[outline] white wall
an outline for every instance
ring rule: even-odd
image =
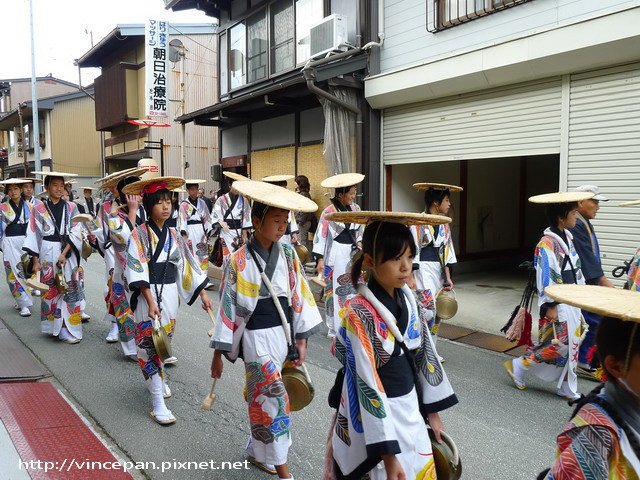
[[[247,125],[240,126],[228,129],[222,131],[222,158],[227,157],[241,155],[245,155],[248,153],[247,140],[248,130]]]
[[[426,60],[451,56],[461,52],[488,46],[505,41],[528,36],[532,34],[562,25],[592,18],[634,6],[640,5],[640,1],[618,0],[535,0],[435,33],[427,32],[427,5],[432,4],[434,0],[385,0],[385,41],[381,53],[381,71],[384,72],[421,63]]]

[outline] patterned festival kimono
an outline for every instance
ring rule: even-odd
[[[547,381],[557,381],[557,389],[566,380],[571,391],[577,394],[577,380],[576,369],[580,342],[583,331],[580,308],[557,303],[558,319],[555,323],[555,335],[559,343],[554,345],[554,323],[543,317],[539,322],[538,344],[528,348],[522,359],[524,367],[531,370],[540,378]],[[560,284],[584,284],[585,280],[580,269],[581,262],[573,244],[571,233],[565,229],[568,244],[556,233],[547,227],[535,250],[534,264],[536,271],[536,281],[539,298],[538,303],[540,308],[547,304],[556,305],[551,298],[546,296],[545,289],[549,286]]]
[[[627,284],[628,288],[632,291],[640,292],[640,249],[638,249],[631,262],[629,269]]]
[[[446,225],[430,225],[412,226],[411,230],[414,236],[417,254],[415,261],[419,267],[415,272],[416,291],[418,299],[424,309],[430,312],[431,318],[429,322],[432,335],[437,335],[440,321],[436,321],[436,313],[435,298],[443,287],[446,276],[444,270],[446,266],[457,263],[450,226]]]
[[[161,231],[153,221],[148,222],[135,228],[131,234],[127,245],[125,278],[131,292],[130,305],[135,317],[136,325],[136,340],[138,360],[145,380],[158,373],[164,378],[163,365],[155,349],[152,338],[152,321],[148,315],[148,305],[141,293],[141,287],[150,288],[151,294],[161,310],[160,323],[170,337],[173,335],[181,297],[191,306],[208,283],[208,278],[201,270],[185,241],[174,228],[165,225]]]
[[[293,234],[299,234],[299,229],[295,217],[295,213],[292,211],[289,212],[287,228],[284,235],[278,240],[282,243],[285,243],[291,245],[293,240],[291,239]]]
[[[127,212],[119,208],[115,215],[109,214],[108,218],[109,232],[115,262],[111,277],[111,282],[108,302],[118,324],[119,339],[125,355],[135,355],[137,351],[135,339],[136,335],[136,322],[129,303],[131,294],[125,276],[127,247],[130,236],[135,226],[130,223]],[[135,224],[139,225],[143,223],[141,218],[137,215]]]
[[[180,233],[186,233],[188,239],[188,243],[193,255],[199,262],[202,271],[207,272],[209,263],[209,255],[207,241],[209,233],[212,227],[210,214],[207,206],[203,199],[197,197],[195,202],[188,198],[180,202],[179,213],[177,220],[177,228]]]
[[[360,211],[360,207],[355,203],[349,208],[342,205],[338,199],[332,199],[332,204],[323,209],[314,238],[313,253],[324,257],[324,270],[323,274],[324,280],[327,285],[325,289],[325,305],[326,311],[325,318],[330,336],[334,336],[338,328],[340,321],[338,314],[347,300],[355,296],[356,291],[351,282],[350,274],[353,254],[358,250],[357,244],[362,241],[364,226],[355,224],[345,224],[327,220],[326,215],[340,211]]]
[[[252,228],[250,202],[241,195],[237,195],[232,198],[231,194],[227,193],[216,200],[212,215],[212,223],[217,223],[226,222],[229,227],[228,232],[221,228],[220,233],[222,244],[224,263],[225,264],[229,261],[231,254],[236,250],[236,243],[241,241],[241,230]]]
[[[71,223],[71,218],[78,214],[77,207],[73,202],[67,202],[61,199],[61,218],[56,222],[53,215],[54,206],[48,200],[33,206],[23,250],[34,256],[39,256],[42,268],[40,281],[49,286],[49,290],[43,293],[41,299],[41,333],[58,336],[63,325],[75,338],[82,339],[81,312],[85,309],[84,286],[84,270],[80,264],[82,244],[82,223]],[[58,271],[56,263],[65,245],[63,243],[65,236],[72,249],[63,269],[68,288],[65,293],[60,293],[55,281],[55,276]]]
[[[114,200],[112,193],[106,191],[103,202],[99,205],[96,221],[98,227],[94,233],[96,236],[96,248],[100,255],[104,258],[105,264],[105,283],[103,289],[103,295],[107,308],[105,315],[104,320],[110,323],[116,323],[115,313],[115,309],[110,302],[111,287],[115,262],[115,257],[110,236],[109,225],[109,219],[112,203]]]
[[[20,308],[31,307],[33,302],[25,282],[26,280],[21,262],[22,248],[24,244],[30,215],[30,208],[28,204],[21,199],[18,205],[9,200],[0,204],[0,243],[4,256],[4,263],[7,282],[11,293]]]
[[[373,278],[368,285],[359,285],[357,296],[348,301],[340,314],[342,320],[336,337],[335,356],[343,365],[345,373],[337,415],[333,426],[332,441],[334,468],[347,478],[360,479],[368,472],[370,480],[387,479],[381,455],[395,454],[402,466],[408,479],[435,480],[436,474],[431,444],[423,415],[438,412],[455,405],[458,401],[435,351],[427,321],[417,303],[413,292],[406,286],[396,290],[396,298],[392,298]],[[402,339],[415,360],[417,382],[410,364],[397,339]]]
[[[269,279],[284,311],[292,314],[292,327],[295,339],[306,339],[320,328],[321,317],[294,249],[289,245],[278,243],[273,245],[269,254],[253,237],[250,242],[257,259],[250,254],[246,244],[234,253],[226,267],[220,290],[220,305],[210,347],[224,352],[226,358],[233,362],[239,357],[244,361],[247,381],[248,409],[254,457],[264,464],[281,465],[286,463],[291,440],[289,399],[282,381],[281,371],[287,358],[288,347],[283,327],[272,298],[262,282],[259,270],[254,262],[258,261]]]
[[[578,412],[557,438],[558,448],[557,460],[545,480],[640,480],[640,460],[630,443],[627,435],[603,407],[595,403],[587,403]],[[628,424],[629,428],[640,442],[640,428]],[[611,384],[607,384],[598,396],[603,397],[603,392],[611,388]],[[630,405],[638,404],[631,399]]]

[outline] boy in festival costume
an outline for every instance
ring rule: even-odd
[[[343,366],[344,377],[342,383],[337,382],[339,396],[331,402],[337,411],[333,421],[330,453],[333,459],[333,472],[327,472],[326,478],[359,480],[366,475],[372,480],[437,478],[427,424],[433,431],[438,442],[444,428],[438,413],[456,404],[458,400],[438,359],[428,325],[428,321],[407,284],[411,277],[416,248],[412,234],[406,224],[428,225],[447,224],[449,217],[413,213],[379,212],[340,212],[327,215],[327,220],[347,223],[368,224],[363,235],[363,255],[353,264],[351,279],[359,294],[347,301],[340,313],[341,322],[336,335],[335,356]],[[363,267],[368,273],[368,284],[359,284]]]
[[[299,240],[298,235],[299,231],[294,212],[290,211],[286,232],[279,241],[290,244],[297,244]],[[261,181],[285,188],[287,188],[287,182],[294,179],[295,175],[273,175],[271,176],[263,177]]]
[[[220,196],[215,203],[212,216],[212,223],[220,225],[220,235],[222,247],[222,252],[224,260],[223,266],[228,262],[233,252],[241,245],[246,243],[251,225],[250,205],[248,200],[236,191],[233,185],[236,180],[248,180],[248,178],[233,172],[222,172],[228,179],[230,187],[229,193]]]
[[[172,395],[165,380],[164,367],[153,341],[153,319],[158,318],[161,326],[171,338],[174,332],[180,297],[190,305],[200,296],[204,310],[211,310],[211,303],[204,289],[208,283],[207,275],[200,268],[183,238],[174,227],[170,227],[167,222],[171,215],[172,190],[184,184],[184,180],[177,177],[157,177],[151,179],[138,181],[124,187],[122,193],[126,195],[142,195],[142,201],[148,217],[147,222],[133,229],[127,245],[125,277],[131,291],[130,306],[134,313],[136,322],[136,338],[138,362],[152,398],[153,411],[149,413],[158,424],[165,425],[175,423],[176,419],[172,412],[167,408],[164,400]]]
[[[49,286],[49,290],[41,296],[41,333],[52,335],[69,344],[79,343],[82,338],[82,322],[81,313],[84,309],[85,302],[83,293],[84,271],[80,264],[80,255],[82,244],[81,223],[72,223],[71,219],[79,213],[75,204],[62,199],[65,189],[64,178],[76,175],[57,172],[33,172],[45,176],[44,185],[49,197],[45,202],[38,204],[32,209],[29,225],[23,250],[34,258],[34,271],[41,271],[41,282]],[[58,273],[67,283],[66,291],[55,279]]]
[[[209,264],[209,255],[207,243],[208,238],[211,232],[212,225],[209,210],[203,199],[198,196],[198,185],[206,181],[193,178],[186,181],[187,198],[180,202],[177,220],[177,227],[179,232],[185,237],[194,257],[198,260],[202,271],[207,272]]]
[[[602,316],[596,335],[596,343],[599,357],[607,378],[606,382],[598,386],[587,396],[578,401],[571,420],[557,438],[558,456],[552,468],[544,478],[548,480],[584,480],[589,479],[638,480],[640,475],[640,297],[638,293],[598,286],[558,285],[547,287],[545,294],[556,301],[586,310]]]
[[[363,230],[363,226],[327,220],[327,215],[336,212],[360,211],[360,207],[355,202],[357,190],[356,185],[364,181],[365,175],[354,173],[346,173],[332,176],[322,181],[321,187],[334,189],[335,195],[331,200],[331,204],[324,209],[320,217],[313,244],[313,254],[319,259],[317,265],[317,273],[322,276],[326,284],[325,293],[325,319],[328,329],[328,337],[334,338],[340,322],[338,314],[347,300],[356,294],[355,287],[349,282],[352,260],[360,250]]]
[[[287,463],[288,451],[291,444],[291,429],[289,411],[289,399],[281,377],[283,365],[295,352],[290,351],[281,318],[272,295],[276,296],[283,312],[287,312],[298,358],[292,362],[296,366],[302,365],[306,357],[308,337],[320,328],[321,318],[303,272],[303,268],[292,246],[278,242],[285,233],[290,210],[317,211],[317,204],[285,188],[248,180],[235,182],[234,186],[240,194],[254,201],[251,214],[255,231],[249,242],[233,253],[226,267],[220,290],[220,307],[210,346],[215,349],[211,366],[212,378],[220,378],[223,370],[223,354],[233,363],[239,356],[243,359],[247,376],[247,391],[251,438],[246,450],[252,462],[269,471],[272,464],[280,479],[292,479]],[[262,271],[271,284],[270,289],[262,279]]]
[[[0,244],[2,248],[7,282],[11,293],[15,300],[15,307],[23,318],[31,315],[30,307],[34,304],[29,294],[24,273],[22,269],[21,257],[23,253],[22,248],[24,244],[30,215],[30,207],[21,196],[22,179],[8,179],[0,183],[5,185],[8,200],[0,204]]]

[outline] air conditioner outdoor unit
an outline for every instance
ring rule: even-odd
[[[310,32],[310,56],[313,58],[332,51],[338,50],[348,42],[347,31],[347,20],[345,16],[334,14],[326,17],[316,24],[311,27]]]

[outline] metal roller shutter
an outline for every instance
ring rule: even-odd
[[[640,207],[621,208],[617,206],[620,202],[640,198],[640,105],[640,64],[626,66],[575,75],[571,75],[569,113],[568,188],[584,184],[598,185],[602,192],[613,200],[601,204],[601,209],[594,223],[601,246],[604,271],[609,277],[612,269],[631,257],[640,245]]]
[[[394,164],[487,158],[493,158],[560,153],[561,111],[562,98],[560,78],[554,78],[488,90],[482,92],[386,109],[384,113],[383,144],[383,158],[385,164]]]

